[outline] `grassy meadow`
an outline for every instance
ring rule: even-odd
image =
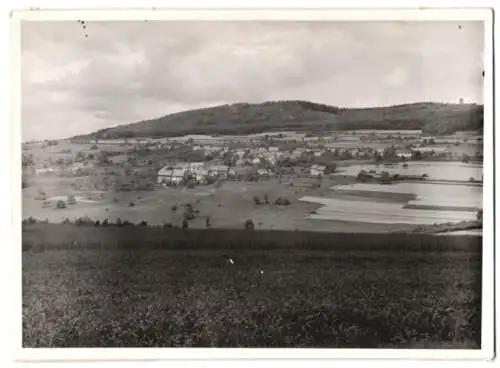
[[[442,237],[396,234],[335,234],[292,231],[212,230],[134,227],[80,227],[73,225],[34,224],[23,226],[23,346],[28,347],[225,347],[426,348],[480,348],[482,237],[468,236]]]

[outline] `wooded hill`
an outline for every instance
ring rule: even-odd
[[[257,104],[240,103],[186,111],[167,115],[159,118],[122,125],[75,137],[75,139],[148,137],[155,136],[160,137],[177,136],[189,134],[226,135],[235,135],[277,131],[298,131],[317,132],[367,129],[410,130],[421,129],[428,134],[449,134],[459,131],[483,130],[483,105],[469,104],[417,103],[384,107],[362,108],[343,108],[304,101],[270,101]]]

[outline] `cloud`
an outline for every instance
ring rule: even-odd
[[[405,86],[407,84],[408,80],[408,72],[405,68],[399,67],[397,68],[396,68],[390,73],[385,77],[385,84],[390,87],[396,88]]]
[[[23,134],[25,138],[65,137],[111,126],[161,116],[168,113],[217,104],[243,101],[258,102],[270,99],[296,98],[344,106],[398,103],[426,99],[430,96],[441,101],[458,100],[458,93],[480,99],[482,81],[475,77],[482,69],[482,28],[480,23],[466,24],[462,33],[458,32],[456,25],[443,23],[291,22],[87,22],[86,36],[77,21],[65,22],[36,22],[23,24],[22,33],[22,100]]]

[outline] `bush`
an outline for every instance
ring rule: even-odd
[[[95,225],[96,227],[100,226],[100,221],[98,220],[95,221]]]
[[[76,199],[74,195],[69,195],[67,198],[67,204],[74,204],[78,203],[76,201]]]
[[[469,182],[473,182],[476,180],[472,177],[469,177],[468,181],[469,179]]]
[[[67,208],[66,203],[64,201],[60,200],[56,203],[56,208],[60,209],[64,209]]]
[[[210,218],[208,215],[206,218],[206,228],[211,228],[211,223]]]
[[[119,218],[117,218],[116,223],[117,226],[122,226],[122,220]]]
[[[266,192],[264,195],[264,200],[265,204],[269,204],[268,194]]]
[[[171,208],[172,213],[173,212],[176,212],[178,207],[175,205],[174,204]]]
[[[144,220],[140,222],[140,226],[144,227],[148,227],[148,225],[147,221],[144,221]]]
[[[291,203],[287,198],[279,197],[275,200],[275,204],[278,205],[290,205]]]
[[[245,221],[244,228],[246,229],[253,230],[255,227],[253,220],[249,219]]]
[[[195,213],[190,211],[186,211],[183,216],[184,216],[184,220],[187,221],[195,219],[196,217]]]
[[[259,197],[258,196],[254,196],[253,200],[256,205],[260,205],[261,203],[261,201]]]
[[[94,226],[95,224],[95,222],[93,220],[86,216],[82,217],[81,217],[75,220],[75,224],[78,226]]]
[[[135,204],[132,200],[129,204],[129,207],[131,207],[135,206]]]
[[[187,220],[185,218],[182,222],[182,228],[188,228],[189,225]]]
[[[103,226],[108,226],[109,224],[108,219],[104,219],[106,220],[103,220],[102,225]]]

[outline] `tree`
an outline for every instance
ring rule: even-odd
[[[189,225],[187,220],[185,218],[182,222],[182,228],[188,228]]]
[[[481,209],[477,212],[476,216],[477,220],[482,221],[483,219],[483,210]]]
[[[68,195],[67,200],[67,204],[74,204],[78,203],[76,201],[76,199],[74,195]]]
[[[413,151],[412,154],[412,158],[415,160],[420,160],[422,159],[422,155],[421,151],[420,151],[416,150],[418,151]]]
[[[331,163],[331,164],[326,165],[325,174],[328,174],[335,173],[336,169],[337,169],[337,165],[335,163]]]
[[[206,219],[206,228],[211,228],[210,216],[207,216]]]
[[[61,200],[59,200],[56,204],[56,208],[61,209],[65,209],[67,207],[65,202]]]
[[[81,151],[78,151],[75,156],[75,159],[73,159],[77,162],[80,162],[85,160],[86,158],[85,153]]]
[[[461,162],[462,161],[464,163],[469,163],[470,161],[470,156],[464,153],[462,156]]]
[[[245,221],[244,228],[248,230],[254,230],[255,228],[254,222],[250,219],[249,219]]]
[[[264,195],[264,200],[265,204],[269,204],[269,201],[267,191]]]
[[[290,205],[291,203],[287,198],[279,197],[275,200],[275,204],[278,205],[286,206],[284,205]]]
[[[260,205],[261,203],[260,198],[258,196],[254,196],[253,200],[256,205]]]
[[[34,164],[34,158],[32,154],[26,155],[23,154],[22,157],[22,166],[24,167],[28,167]]]
[[[108,164],[109,162],[109,153],[105,151],[100,151],[98,158],[100,164]]]

